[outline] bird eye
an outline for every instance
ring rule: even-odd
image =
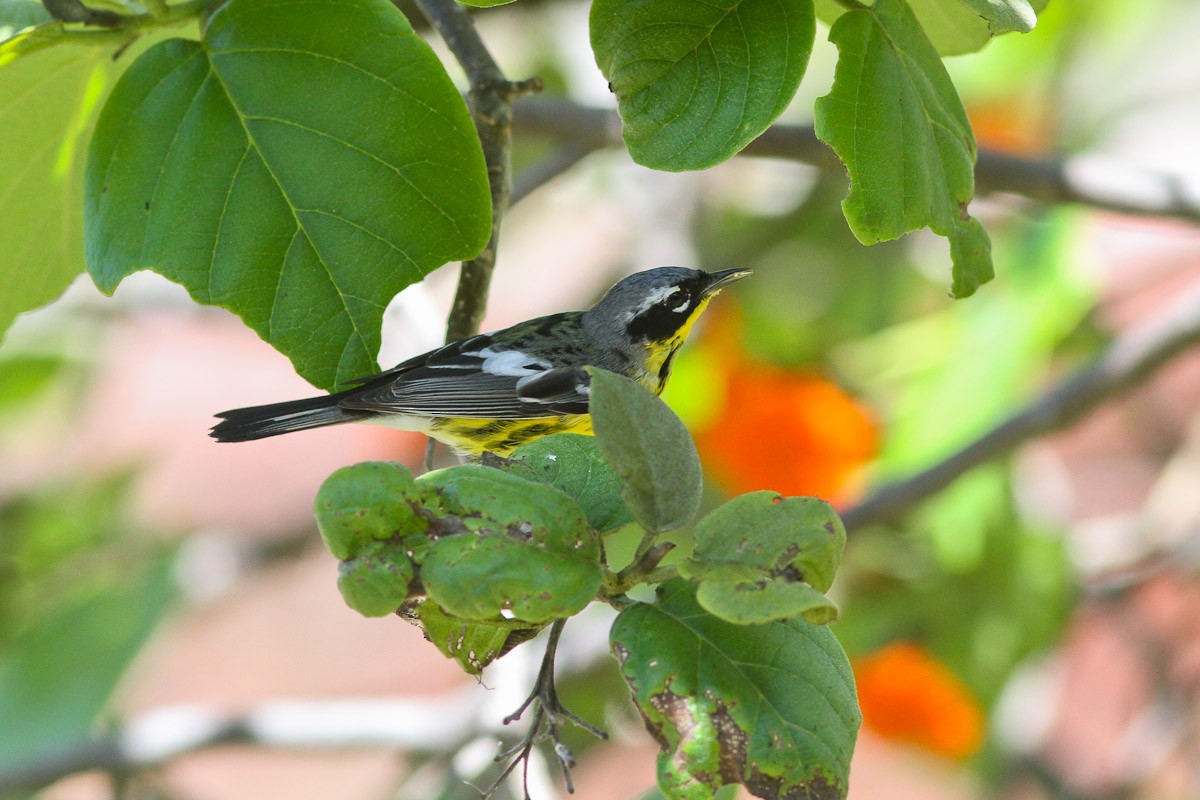
[[[690,297],[678,306],[670,310],[674,313],[681,313],[689,309],[691,305]]]

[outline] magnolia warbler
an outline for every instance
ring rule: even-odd
[[[486,452],[503,457],[527,441],[556,432],[592,433],[588,411],[589,375],[581,368],[593,365],[628,377],[661,394],[670,375],[673,358],[706,305],[721,289],[751,273],[745,268],[710,273],[681,267],[663,267],[636,273],[618,282],[589,310],[549,315],[457,341],[406,361],[389,370],[351,382],[354,387],[325,396],[222,412],[210,435],[222,442],[247,441],[310,428],[357,421],[370,421],[405,430],[416,430],[447,444],[461,455],[477,459]]]

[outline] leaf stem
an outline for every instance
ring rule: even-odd
[[[517,96],[541,90],[540,78],[516,82],[507,79],[482,41],[467,10],[454,0],[416,0],[419,7],[445,42],[467,75],[470,84],[468,102],[482,147],[488,172],[492,205],[492,232],[488,243],[476,257],[462,264],[457,291],[447,324],[447,341],[462,339],[477,333],[486,309],[487,297],[494,268],[501,224],[511,193],[512,102]]]

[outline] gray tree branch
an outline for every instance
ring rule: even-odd
[[[492,204],[492,230],[489,242],[478,256],[462,264],[457,291],[447,324],[447,341],[462,339],[477,333],[486,309],[488,292],[494,267],[502,219],[509,203],[511,188],[512,101],[520,95],[541,89],[540,78],[513,83],[505,77],[480,38],[466,9],[454,0],[417,0],[417,4],[446,43],[466,73],[470,84],[468,102],[482,146],[488,172]]]
[[[1151,173],[1108,160],[1083,156],[1064,159],[1031,159],[984,149],[979,152],[976,168],[976,185],[979,193],[1011,193],[1044,203],[1076,203],[1127,214],[1177,218],[1200,223],[1200,187],[1187,185],[1177,176]],[[536,97],[519,102],[514,122],[517,133],[523,137],[564,141],[592,148],[623,147],[617,111],[585,106],[560,98]],[[817,138],[812,126],[775,124],[747,146],[743,155],[778,158],[805,163],[826,170],[845,171],[833,152]]]
[[[1066,427],[1109,399],[1136,386],[1175,356],[1200,343],[1200,288],[1182,297],[1168,311],[1120,335],[1097,360],[1054,385],[1031,403],[959,450],[920,473],[875,489],[864,499],[841,514],[847,530],[894,520],[927,498],[943,489],[975,466],[1010,453],[1026,441]]]

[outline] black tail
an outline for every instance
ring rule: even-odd
[[[340,395],[327,395],[319,397],[226,411],[216,414],[222,421],[213,427],[209,435],[220,442],[236,442],[254,440],[305,429],[320,427],[364,419],[372,415],[368,412],[343,409],[339,404]]]

